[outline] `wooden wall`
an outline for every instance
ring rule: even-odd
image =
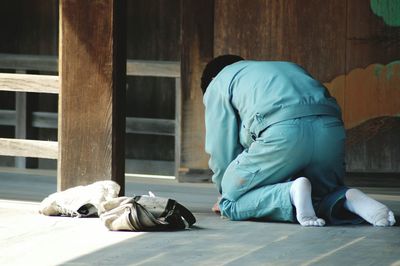
[[[267,60],[284,60],[293,61],[305,67],[313,76],[322,81],[337,99],[343,110],[345,123],[350,139],[354,140],[358,136],[366,136],[356,142],[348,141],[347,166],[348,171],[369,172],[400,172],[400,165],[392,162],[400,162],[400,154],[398,150],[400,138],[396,133],[400,119],[400,60],[400,5],[398,1],[358,0],[337,1],[333,0],[327,1],[277,0],[272,1],[258,0],[214,0],[213,56],[229,53],[241,55],[248,59]],[[197,168],[206,169],[206,163],[199,166],[199,162],[208,161],[205,153],[196,155]],[[198,46],[191,44],[185,48],[185,34],[183,33],[183,48],[197,50]],[[198,57],[192,66],[208,57],[199,52]],[[192,80],[197,79],[202,73],[186,74]],[[202,109],[191,116],[193,120],[202,115]],[[376,134],[368,134],[368,128],[374,128]],[[196,147],[199,142],[192,141],[192,148]],[[210,35],[203,38],[209,41]],[[194,88],[187,88],[191,93]],[[388,117],[395,117],[395,119],[385,119]],[[378,142],[382,145],[372,145]]]
[[[350,140],[362,135],[366,137],[348,143],[348,171],[377,171],[400,172],[399,165],[387,161],[400,161],[400,154],[394,150],[400,138],[395,135],[400,113],[400,73],[400,6],[397,0],[345,0],[341,1],[261,0],[129,0],[127,10],[128,17],[127,54],[129,59],[168,60],[182,60],[182,125],[181,174],[193,173],[197,175],[207,172],[208,157],[204,152],[204,112],[199,84],[202,68],[212,57],[227,53],[239,54],[249,59],[270,60],[289,60],[303,65],[313,76],[322,81],[338,100],[344,111],[344,117]],[[0,53],[58,54],[58,1],[38,0],[15,0],[0,4],[0,30],[2,37],[0,44]],[[173,119],[175,113],[174,81],[166,78],[130,77],[128,81],[127,98],[127,116],[135,116]],[[129,135],[126,140],[127,158],[162,160],[172,161],[174,157],[174,138],[166,136]],[[56,99],[46,98],[52,96],[40,96],[36,101],[36,110],[56,111]],[[0,93],[0,108],[14,108],[13,94]],[[53,139],[57,134],[52,130],[42,130],[38,133],[44,139]],[[2,127],[1,134],[9,134],[10,129]],[[371,143],[383,143],[375,148]]]
[[[127,9],[128,27],[127,35],[128,39],[127,52],[127,58],[132,59],[180,61],[180,0],[129,0]],[[127,104],[127,116],[170,119],[174,119],[175,115],[175,79],[167,78],[135,77],[128,77]],[[148,135],[128,134],[126,141],[128,158],[162,160],[174,160],[174,136],[154,136]]]
[[[182,3],[182,49],[181,64],[182,86],[182,96],[181,113],[182,113],[181,153],[179,165],[179,179],[183,181],[187,180],[192,181],[194,180],[201,181],[210,179],[210,173],[208,169],[208,157],[204,151],[204,146],[205,142],[204,135],[204,115],[203,96],[200,87],[200,79],[202,71],[207,62],[213,58],[214,6],[214,0],[206,0],[202,1],[192,0],[184,0]]]

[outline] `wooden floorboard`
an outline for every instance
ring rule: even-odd
[[[86,219],[57,218],[40,216],[31,207],[56,190],[56,178],[51,172],[45,171],[22,175],[20,171],[0,172],[0,254],[7,254],[8,261],[5,265],[17,265],[25,260],[33,263],[46,250],[64,259],[56,265],[281,265],[400,265],[400,227],[378,228],[367,225],[353,226],[330,226],[322,228],[305,228],[296,224],[257,222],[250,221],[236,222],[221,218],[211,212],[210,208],[216,197],[216,191],[211,184],[178,183],[173,180],[166,180],[142,178],[126,178],[126,195],[146,194],[150,190],[157,195],[174,198],[192,210],[198,220],[193,228],[185,231],[167,232],[155,232],[142,234],[114,232],[108,232],[96,218]],[[382,201],[395,211],[398,221],[400,212],[400,189],[395,187],[389,188],[370,187],[362,189],[373,197]],[[68,248],[61,252],[59,248],[52,248],[52,240],[69,245],[76,243],[85,243]],[[17,200],[29,200],[35,203],[16,205],[20,208],[10,209],[8,199]],[[24,257],[17,256],[22,249],[30,248]],[[102,236],[101,242],[90,239]],[[50,256],[44,261],[51,265]],[[17,226],[24,223],[25,227]],[[82,246],[81,252],[77,247]]]

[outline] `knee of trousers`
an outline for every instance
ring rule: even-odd
[[[235,201],[239,199],[243,195],[245,194],[255,186],[253,181],[257,176],[259,172],[259,168],[253,165],[250,167],[243,168],[240,164],[233,165],[229,166],[222,180],[221,184],[222,190],[222,197],[231,201]]]
[[[248,189],[238,186],[234,186],[236,187],[231,187],[228,189],[223,187],[222,190],[222,197],[227,200],[231,202],[233,202],[237,200],[248,191]]]

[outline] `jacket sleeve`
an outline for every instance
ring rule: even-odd
[[[227,167],[239,154],[243,149],[239,141],[238,125],[240,120],[230,101],[230,96],[222,94],[220,88],[214,88],[217,90],[207,92],[204,98],[205,110],[206,140],[205,138],[205,151],[210,155],[209,166],[214,174],[212,178],[220,193],[222,193],[221,184],[223,176]]]

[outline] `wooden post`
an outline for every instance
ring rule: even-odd
[[[16,113],[15,134],[15,138],[20,139],[26,139],[27,137],[28,118],[29,114],[27,112],[27,93],[25,92],[16,92],[15,97],[15,109]],[[18,168],[26,168],[26,158],[24,157],[15,157],[15,167]],[[19,73],[26,73],[26,71],[24,71],[19,70],[15,72]]]
[[[200,82],[202,71],[206,63],[213,58],[213,54],[214,0],[204,0],[200,1],[192,0],[186,0],[182,2],[181,14],[182,12],[182,39],[181,62],[181,76],[182,86],[181,103],[176,106],[181,108],[181,116],[180,153],[178,177],[178,181],[204,181],[210,179],[210,172],[208,168],[208,157],[204,151],[204,108],[202,98],[203,96],[200,87]]]
[[[176,178],[179,178],[179,174],[181,154],[181,115],[182,109],[181,104],[182,106],[181,87],[181,78],[176,78],[175,81],[175,128],[174,126],[175,132],[174,132],[175,138],[174,159],[175,163],[174,170],[174,174]]]
[[[58,190],[63,190],[74,186],[91,183],[100,180],[113,180],[121,185],[121,195],[124,194],[124,180],[125,94],[126,58],[126,0],[60,0],[60,40],[59,63],[60,84],[59,107],[59,124]]]

